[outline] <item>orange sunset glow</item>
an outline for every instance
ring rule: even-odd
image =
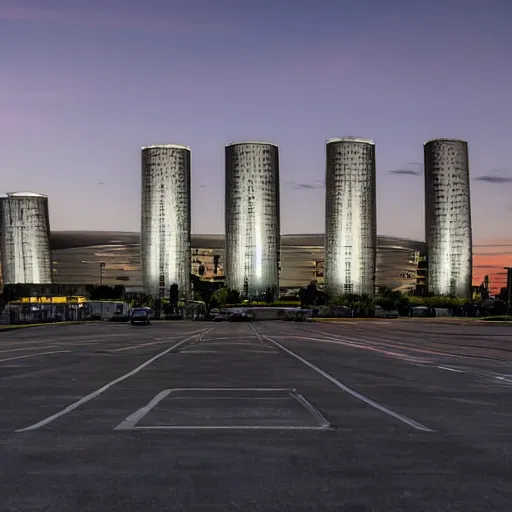
[[[475,244],[473,250],[473,285],[479,285],[483,282],[485,275],[488,275],[490,280],[490,291],[493,293],[499,292],[501,288],[506,286],[506,272],[503,267],[512,267],[512,241],[507,240],[497,241],[493,244]]]

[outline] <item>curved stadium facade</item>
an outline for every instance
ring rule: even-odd
[[[123,285],[130,291],[142,291],[142,278],[140,260],[140,234],[136,232],[84,231],[51,232],[50,239],[53,263],[53,283],[58,284],[103,284],[111,286]],[[317,281],[319,285],[323,285],[325,251],[323,234],[309,234],[305,235],[282,235],[280,243],[281,247],[280,262],[280,289],[295,289],[305,286],[312,281]],[[426,242],[383,236],[377,236],[376,287],[387,287],[404,292],[411,291],[415,289],[419,255],[426,252]],[[212,281],[224,281],[225,251],[225,236],[213,234],[192,234],[191,239],[191,273]]]

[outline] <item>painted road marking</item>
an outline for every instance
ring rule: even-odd
[[[42,347],[29,347],[25,348],[18,348],[6,350],[1,350],[0,353],[1,354],[14,352],[27,351],[40,349]],[[54,348],[60,346],[57,344],[51,344],[53,345],[48,345],[44,347],[46,348]]]
[[[437,366],[438,369],[441,369],[453,372],[460,373],[465,373],[464,371],[455,369],[453,368],[442,366]]]
[[[316,338],[308,336],[301,336],[303,335],[294,337],[297,339],[302,339],[312,341],[317,341],[341,345],[349,347],[359,348],[367,351],[375,352],[409,362],[414,363],[423,363],[428,361],[426,359],[417,357],[400,352],[396,352],[373,346],[340,339],[341,338]]]
[[[259,426],[246,426],[242,425],[236,426],[237,425],[229,426],[215,426],[193,425],[189,426],[185,425],[183,426],[136,426],[129,429],[121,428],[116,427],[116,430],[278,430],[282,431],[293,430],[314,431],[321,430],[333,430],[329,427],[317,426],[267,426],[263,425]]]
[[[180,351],[181,354],[215,354],[219,353],[218,351],[210,350],[194,350],[196,349],[190,350],[187,349],[185,350]]]
[[[39,356],[42,355],[57,354],[62,353],[68,353],[72,351],[66,350],[64,351],[55,351],[41,352],[22,356],[18,356],[10,358],[5,359],[1,359],[0,362],[12,361],[13,360],[22,359]]]
[[[71,404],[57,413],[50,416],[38,422],[27,427],[16,430],[16,432],[22,432],[35,430],[52,422],[56,419],[69,413],[103,393],[113,386],[123,381],[136,374],[155,361],[197,336],[197,334],[186,338],[154,356],[124,375],[110,382],[91,393],[83,397],[79,400]]]
[[[315,407],[294,389],[280,388],[175,388],[161,391],[146,405],[127,417],[113,430],[196,430],[300,430],[324,430],[330,427],[329,423]],[[287,397],[295,400],[318,422],[318,426],[295,426],[243,425],[220,425],[216,426],[192,425],[169,425],[147,426],[136,426],[156,405],[171,394],[192,391],[213,392],[236,391],[261,392],[267,393],[284,392]],[[212,400],[260,400],[264,401],[271,400],[283,400],[283,397],[273,397],[221,396],[191,396],[187,397],[170,397],[174,400],[178,399],[185,400],[205,399]]]
[[[173,336],[175,337],[163,338],[154,338],[145,342],[138,344],[120,348],[114,349],[109,349],[109,352],[120,352],[142,348],[155,345],[163,344],[167,342],[172,340],[181,338],[183,336]],[[195,332],[186,334],[191,334],[199,332],[197,331],[193,331]]]
[[[368,405],[388,415],[393,417],[406,424],[418,430],[428,432],[435,432],[433,430],[420,423],[405,416],[395,412],[387,408],[351,389],[329,374],[279,343],[268,336],[263,335],[267,340],[321,375],[331,382],[339,388],[356,398],[364,402]],[[259,335],[250,324],[251,329],[259,336]]]
[[[137,410],[137,411],[130,415],[117,426],[113,430],[132,430],[139,421],[145,416],[161,401],[169,395],[173,391],[170,389],[166,389],[157,394],[147,405]]]

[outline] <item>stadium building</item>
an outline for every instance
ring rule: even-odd
[[[135,232],[123,232],[61,231],[51,233],[50,240],[53,258],[53,283],[58,284],[103,284],[111,286],[123,285],[130,291],[143,291],[140,258],[140,234]],[[281,292],[298,289],[315,280],[322,287],[324,283],[324,264],[325,254],[323,234],[281,235],[280,240],[280,256],[281,268],[279,282]],[[427,246],[424,242],[378,235],[377,244],[376,287],[387,287],[406,293],[414,291],[420,254],[424,254]],[[225,236],[218,234],[191,234],[191,273],[210,281],[225,281]]]

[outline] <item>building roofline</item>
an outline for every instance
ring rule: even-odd
[[[179,149],[184,150],[191,151],[191,148],[188,146],[177,144],[155,144],[153,145],[143,146],[141,149],[142,151],[150,149]]]
[[[365,138],[347,136],[345,137],[339,137],[331,138],[326,141],[326,144],[343,142],[362,143],[373,145],[375,145],[375,141]]]
[[[278,146],[277,144],[269,142],[261,141],[243,141],[239,142],[231,142],[225,146],[228,147],[240,145],[264,145],[273,146],[277,148]]]
[[[30,192],[10,192],[6,193],[7,198],[8,197],[34,197],[49,198],[46,194]]]
[[[468,144],[467,141],[461,139],[455,138],[432,138],[423,143],[426,145],[433,142],[458,142],[466,144]]]

